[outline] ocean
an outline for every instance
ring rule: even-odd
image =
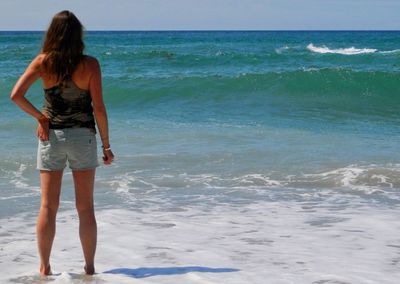
[[[390,31],[217,31],[91,32],[85,33],[86,53],[97,57],[102,67],[104,96],[109,116],[110,140],[116,159],[112,167],[101,166],[97,171],[95,199],[99,236],[96,260],[98,274],[92,277],[83,276],[83,258],[79,241],[71,170],[65,170],[56,237],[52,254],[53,275],[44,280],[38,276],[39,261],[36,249],[35,223],[40,201],[39,175],[36,169],[36,152],[35,121],[9,101],[9,94],[18,77],[41,48],[43,32],[0,32],[0,145],[2,150],[0,168],[0,283],[165,283],[350,284],[365,283],[396,284],[400,276],[400,224],[398,220],[400,205],[400,32]],[[26,95],[40,109],[43,99],[42,84],[37,81]]]

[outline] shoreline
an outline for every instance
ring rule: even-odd
[[[241,206],[221,205],[210,210],[206,207],[187,207],[182,210],[164,211],[162,207],[144,208],[140,211],[121,209],[105,209],[97,212],[99,236],[95,280],[107,283],[128,283],[134,278],[137,283],[168,283],[175,282],[196,283],[242,283],[265,283],[265,279],[270,279],[272,283],[310,283],[320,281],[338,281],[354,283],[375,283],[386,284],[393,283],[398,275],[396,267],[387,265],[397,254],[393,247],[398,245],[395,237],[398,233],[397,214],[395,209],[378,209],[365,206],[359,209],[341,207],[325,200],[319,203],[275,202],[262,202]],[[34,218],[17,217],[8,218],[9,227],[0,231],[0,243],[3,248],[0,260],[0,269],[10,271],[0,277],[1,281],[12,281],[16,283],[29,283],[37,278],[36,268],[38,264],[34,231]],[[74,210],[59,213],[57,220],[57,232],[52,255],[52,268],[55,275],[48,278],[72,284],[83,277],[83,262],[78,235],[78,220]],[[4,230],[9,230],[13,234],[4,234]],[[381,265],[376,265],[376,259],[380,259]],[[12,269],[9,263],[15,263]],[[382,234],[383,227],[386,233]]]

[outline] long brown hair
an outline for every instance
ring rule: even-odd
[[[83,26],[76,16],[70,11],[65,10],[56,14],[53,18],[45,36],[43,44],[42,51],[45,55],[43,62],[44,71],[47,73],[56,77],[58,82],[62,83],[66,80],[70,79],[73,73],[82,59],[84,47],[83,38]]]

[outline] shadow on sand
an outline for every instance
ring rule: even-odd
[[[183,267],[142,267],[133,269],[131,268],[118,268],[106,271],[102,273],[117,274],[123,274],[131,277],[138,278],[142,278],[160,275],[166,275],[183,274],[191,272],[209,272],[213,273],[230,272],[235,272],[240,271],[239,269],[229,268],[214,268],[198,266],[187,266]]]

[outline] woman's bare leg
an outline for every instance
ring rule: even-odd
[[[94,262],[94,258],[96,250],[97,236],[97,226],[94,211],[93,197],[95,173],[95,168],[90,170],[77,170],[73,171],[73,175],[75,187],[76,202],[76,206],[78,213],[80,222],[79,227],[79,233],[85,260],[85,273],[91,275],[95,273]]]
[[[37,236],[38,248],[41,262],[40,267],[40,275],[48,275],[51,273],[49,260],[51,251],[56,229],[56,216],[59,205],[59,201],[63,171],[40,171],[41,191],[41,204],[37,222]]]

